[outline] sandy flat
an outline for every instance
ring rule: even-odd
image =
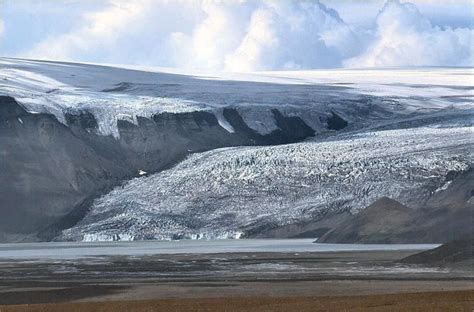
[[[474,273],[471,267],[457,268],[423,266],[399,263],[400,259],[417,252],[412,250],[402,251],[384,251],[331,252],[321,253],[238,253],[161,255],[132,257],[128,256],[113,256],[68,260],[53,259],[40,261],[0,260],[0,312],[9,311],[288,311],[309,311],[354,309],[376,311],[405,311],[409,307],[419,311],[464,311],[473,311]]]
[[[29,311],[33,312],[60,311],[80,312],[85,311],[101,311],[105,312],[112,311],[235,311],[370,311],[472,311],[474,307],[474,290],[464,291],[411,293],[383,295],[316,297],[250,297],[240,298],[236,297],[222,298],[149,300],[82,303],[23,305],[0,307],[1,312],[16,312]]]

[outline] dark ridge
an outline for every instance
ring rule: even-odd
[[[232,108],[224,108],[223,113],[223,115],[225,118],[234,129],[237,132],[247,136],[250,139],[255,141],[260,139],[261,135],[260,135],[246,124],[241,116],[236,109]]]
[[[402,263],[420,264],[429,265],[447,265],[470,260],[474,260],[474,237],[472,236],[462,239],[451,241],[436,248],[413,255],[407,257],[401,260]]]
[[[352,218],[340,224],[321,237],[317,242],[336,243],[398,243],[399,238],[392,234],[393,233],[408,226],[412,218],[413,210],[390,198],[384,197],[376,201],[366,208],[361,211]]]
[[[318,226],[317,221],[312,224],[308,223],[302,223],[290,224],[283,226],[273,222],[267,222],[260,224],[257,223],[249,225],[244,231],[243,238],[279,238],[283,237],[288,238],[318,238],[325,234],[330,228],[326,227],[327,225],[321,222],[321,225]]]
[[[6,121],[9,118],[16,117],[20,117],[28,114],[26,110],[19,104],[18,104],[14,98],[7,96],[0,96],[0,117],[2,121]]]
[[[202,111],[193,111],[195,112],[191,112],[191,114],[193,118],[197,125],[201,126],[204,125],[209,127],[218,126],[218,121],[214,114],[208,112]]]
[[[446,182],[447,181],[451,181],[460,176],[464,173],[461,171],[449,170],[451,171],[448,171],[445,177]]]
[[[117,122],[120,137],[102,136],[97,132],[98,124],[92,112],[71,110],[65,114],[67,126],[58,121],[54,115],[44,113],[34,114],[28,112],[11,97],[0,97],[0,191],[0,233],[7,237],[18,234],[49,240],[62,230],[76,224],[85,216],[93,200],[126,180],[138,175],[140,169],[151,174],[168,168],[191,153],[201,152],[221,147],[295,142],[315,133],[298,117],[284,117],[277,111],[273,111],[278,129],[264,137],[248,127],[235,109],[228,109],[224,112],[237,132],[231,134],[221,126],[213,113],[206,111],[198,111],[174,114],[170,113],[157,114],[151,118],[137,117],[137,124],[122,119]]]
[[[279,110],[275,109],[271,110],[274,116],[278,129],[274,130],[270,134],[262,135],[252,129],[246,124],[241,116],[236,109],[228,108],[224,108],[223,115],[226,119],[236,131],[237,133],[241,133],[251,139],[255,141],[256,144],[283,144],[296,142],[315,135],[315,131],[304,122],[301,118],[293,116],[289,117],[283,116]]]
[[[474,187],[474,170],[471,168],[463,171],[447,173],[444,181],[452,181],[447,188],[433,193],[426,202],[422,202],[414,209],[410,209],[393,200],[385,198],[380,199],[347,220],[330,228],[332,229],[317,242],[334,243],[443,243],[472,236],[474,232],[473,221],[474,204],[472,198]]]
[[[338,213],[334,212],[326,213],[323,216],[315,217],[312,219],[284,225],[271,225],[258,228],[259,224],[251,225],[245,231],[245,238],[318,238],[322,237],[326,232],[352,217],[352,215],[348,212],[342,212]]]
[[[201,130],[201,127],[210,127],[219,126],[218,121],[214,114],[206,111],[191,111],[193,112],[177,113],[173,113],[165,112],[153,115],[152,119],[157,125],[162,126],[169,124],[184,123],[188,121],[192,121],[197,127],[197,129]]]
[[[111,191],[114,187],[110,186],[96,192],[88,197],[79,204],[74,207],[71,211],[57,221],[51,224],[49,224],[40,229],[37,236],[40,240],[47,241],[51,241],[64,230],[74,226],[86,216],[90,209],[95,199],[101,195]]]
[[[280,128],[267,135],[275,137],[275,141],[277,141],[281,144],[282,143],[289,143],[299,141],[304,139],[315,135],[315,131],[310,127],[299,117],[294,116],[288,117],[282,115],[280,111],[276,109],[271,109],[276,121],[276,125]]]
[[[251,238],[258,237],[259,234],[271,231],[276,229],[280,226],[276,223],[267,221],[265,223],[257,224],[250,224],[246,230],[245,228],[242,238]]]
[[[433,115],[422,118],[411,118],[399,120],[393,120],[388,117],[387,122],[376,125],[369,128],[375,130],[380,130],[403,129],[421,127],[427,125],[439,123],[451,123],[456,124],[460,126],[470,126],[473,124],[466,117],[465,115],[472,116],[472,111],[468,112],[444,112],[441,114]]]
[[[116,92],[125,91],[133,89],[133,84],[126,82],[123,82],[116,84],[115,87],[101,90],[103,92]]]
[[[67,214],[85,199],[99,189],[113,184],[131,174],[126,168],[107,152],[107,157],[103,157],[89,144],[83,139],[82,134],[59,122],[54,115],[42,113],[35,114],[26,112],[12,97],[0,97],[0,149],[0,199],[0,232],[24,234],[33,234]],[[100,142],[96,142],[96,146],[101,146]],[[91,139],[96,134],[89,134]]]
[[[348,126],[348,122],[346,121],[337,114],[336,113],[332,111],[331,114],[332,114],[330,118],[327,119],[327,121],[328,129],[337,131],[342,129]]]
[[[65,117],[67,124],[71,127],[78,127],[82,129],[89,130],[94,130],[98,129],[98,124],[93,114],[87,111],[80,111],[75,113],[69,112],[65,113]]]

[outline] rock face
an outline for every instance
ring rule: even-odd
[[[468,237],[448,242],[437,248],[412,255],[401,260],[402,263],[420,264],[427,265],[445,266],[462,265],[466,265],[472,269],[473,269],[472,265],[474,262],[474,236],[470,235]]]
[[[348,126],[348,125],[347,121],[346,121],[338,115],[336,113],[332,112],[332,114],[330,118],[329,117],[327,121],[328,125],[328,129],[335,130],[340,130]]]
[[[356,243],[399,243],[394,233],[401,231],[409,226],[414,214],[413,210],[389,198],[385,197],[378,200],[363,210],[354,217],[349,219],[332,229],[319,239],[318,242]]]
[[[85,111],[66,114],[67,126],[59,122],[53,115],[40,113],[29,113],[11,97],[0,96],[0,186],[0,231],[4,240],[19,239],[39,233],[41,239],[48,239],[61,229],[73,225],[84,216],[92,199],[124,180],[138,176],[140,170],[152,173],[170,166],[189,154],[226,146],[289,143],[314,135],[314,131],[298,117],[285,117],[277,110],[272,111],[279,129],[265,135],[257,133],[239,121],[239,112],[228,108],[225,114],[234,116],[228,120],[235,130],[232,134],[220,126],[214,114],[202,111],[179,113],[163,113],[155,115],[150,119],[138,117],[137,125],[120,119],[118,123],[120,138],[97,135],[97,123],[93,115]]]
[[[95,151],[93,147],[75,134],[73,130],[58,122],[53,116],[45,114],[29,114],[10,97],[0,97],[0,144],[1,150],[0,159],[0,182],[1,186],[0,191],[0,226],[1,232],[29,234],[60,218],[68,213],[88,197],[101,190],[116,184],[120,179],[133,175],[132,170],[122,165],[122,161],[116,158],[110,158]]]
[[[317,242],[331,243],[442,243],[472,235],[474,228],[472,224],[472,218],[474,214],[474,170],[470,169],[465,172],[448,178],[448,187],[433,194],[421,208],[415,210],[408,208],[390,198],[383,198],[378,200],[358,214],[342,222],[333,228],[320,238]]]

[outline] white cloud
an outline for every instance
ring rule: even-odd
[[[199,21],[188,35],[183,34],[178,47],[181,48],[181,57],[184,53],[184,58],[175,59],[175,65],[179,66],[206,69],[222,69],[224,66],[224,61],[225,55],[229,54],[238,46],[240,38],[244,35],[246,26],[246,21],[251,10],[252,4],[239,1],[208,1],[203,1],[202,8],[204,15],[203,19]],[[178,50],[177,46],[172,46],[174,50]]]
[[[280,0],[198,0],[194,1],[144,0],[129,1],[117,0],[109,0],[109,6],[102,11],[83,14],[82,27],[60,36],[53,36],[41,42],[27,52],[26,57],[71,60],[88,60],[129,63],[151,63],[156,65],[220,70],[244,70],[294,68],[335,67],[340,66],[343,58],[354,55],[358,48],[357,37],[338,15],[335,11],[327,8],[318,1]]]
[[[169,55],[165,45],[173,30],[191,28],[195,8],[197,3],[184,0],[136,0],[132,1],[120,0],[108,0],[108,4],[105,9],[95,12],[88,12],[82,15],[81,27],[59,36],[52,36],[37,44],[23,56],[34,58],[40,58],[70,60],[111,62],[134,63],[140,63],[144,61],[155,62],[160,62],[167,59]]]
[[[389,0],[376,17],[376,21],[365,28],[351,26],[344,22],[336,11],[327,7],[317,0],[104,0],[106,4],[97,11],[83,13],[79,27],[60,35],[54,35],[36,44],[20,56],[40,58],[117,63],[128,63],[214,70],[248,71],[253,70],[323,68],[347,66],[354,67],[429,65],[472,65],[471,43],[473,31],[467,28],[441,28],[434,26],[413,5],[395,0]]]
[[[107,9],[97,12],[89,12],[83,15],[82,27],[71,32],[58,36],[53,36],[37,44],[32,50],[28,52],[28,57],[36,57],[52,59],[72,60],[83,55],[91,54],[110,49],[126,32],[128,28],[140,15],[144,14],[146,7],[146,1],[128,2],[110,1],[110,5]]]
[[[317,1],[281,0],[246,0],[211,1],[204,1],[201,8],[204,16],[189,33],[173,33],[169,41],[172,53],[169,58],[174,59],[174,66],[203,69],[241,71],[275,69],[332,67],[340,66],[343,58],[354,55],[358,50],[358,38],[334,11],[327,8]]]
[[[364,53],[354,58],[345,61],[345,65],[349,67],[375,67],[398,66],[459,66],[472,65],[472,42],[473,30],[465,28],[454,29],[450,28],[442,29],[431,24],[429,20],[420,13],[415,5],[408,3],[402,3],[398,0],[389,0],[378,14],[376,21],[375,38]]]
[[[352,55],[357,52],[358,44],[358,38],[352,31],[340,18],[336,12],[327,8],[319,2],[301,1],[269,2],[261,6],[252,12],[248,28],[237,49],[231,54],[226,56],[226,68],[233,70],[295,69],[300,68],[312,68],[337,67],[341,65],[341,60],[345,57]]]

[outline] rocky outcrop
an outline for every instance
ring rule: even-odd
[[[255,228],[251,228],[245,231],[244,236],[246,238],[308,238],[317,239],[321,237],[330,230],[338,226],[342,223],[352,218],[352,215],[348,212],[341,213],[330,213],[326,214],[317,220],[306,221],[304,222],[292,223],[282,226],[275,224],[265,224]]]
[[[155,115],[151,119],[137,117],[137,124],[122,120],[118,122],[119,138],[99,135],[98,126],[94,115],[86,111],[74,111],[65,113],[66,125],[58,121],[54,115],[29,113],[11,97],[0,96],[0,206],[0,239],[14,236],[16,241],[25,238],[32,240],[37,233],[40,239],[49,239],[62,229],[73,225],[84,216],[92,200],[113,187],[144,172],[153,173],[171,166],[189,154],[227,146],[277,144],[295,142],[315,134],[299,117],[284,117],[276,108],[273,112],[278,129],[266,135],[260,134],[245,125],[237,110],[228,108],[223,112],[236,132],[229,132],[220,126],[213,112],[199,111],[180,113],[163,113]]]
[[[400,261],[401,263],[429,265],[442,266],[465,265],[471,269],[474,269],[472,265],[474,262],[474,236],[470,235],[468,237],[448,242],[437,248],[406,257]]]
[[[0,182],[1,186],[0,191],[0,232],[30,234],[39,230],[66,215],[92,195],[117,184],[122,179],[133,176],[133,170],[125,165],[125,160],[96,152],[94,146],[76,134],[74,130],[57,121],[54,116],[46,114],[32,114],[25,111],[13,98],[5,97],[0,97]]]
[[[328,129],[333,130],[341,130],[348,126],[348,122],[342,118],[337,114],[335,112],[331,112],[331,115],[327,120]]]
[[[318,242],[356,243],[398,243],[397,239],[394,233],[400,231],[409,226],[414,211],[409,208],[392,199],[384,197],[378,200],[360,212],[352,218],[342,223],[325,234],[321,238]]]
[[[470,169],[462,173],[453,174],[447,177],[448,185],[445,189],[435,191],[426,203],[416,209],[411,209],[389,198],[381,198],[359,213],[332,228],[316,242],[321,243],[444,243],[452,240],[461,239],[471,235],[474,231],[472,224],[472,219],[474,215],[474,170]]]

